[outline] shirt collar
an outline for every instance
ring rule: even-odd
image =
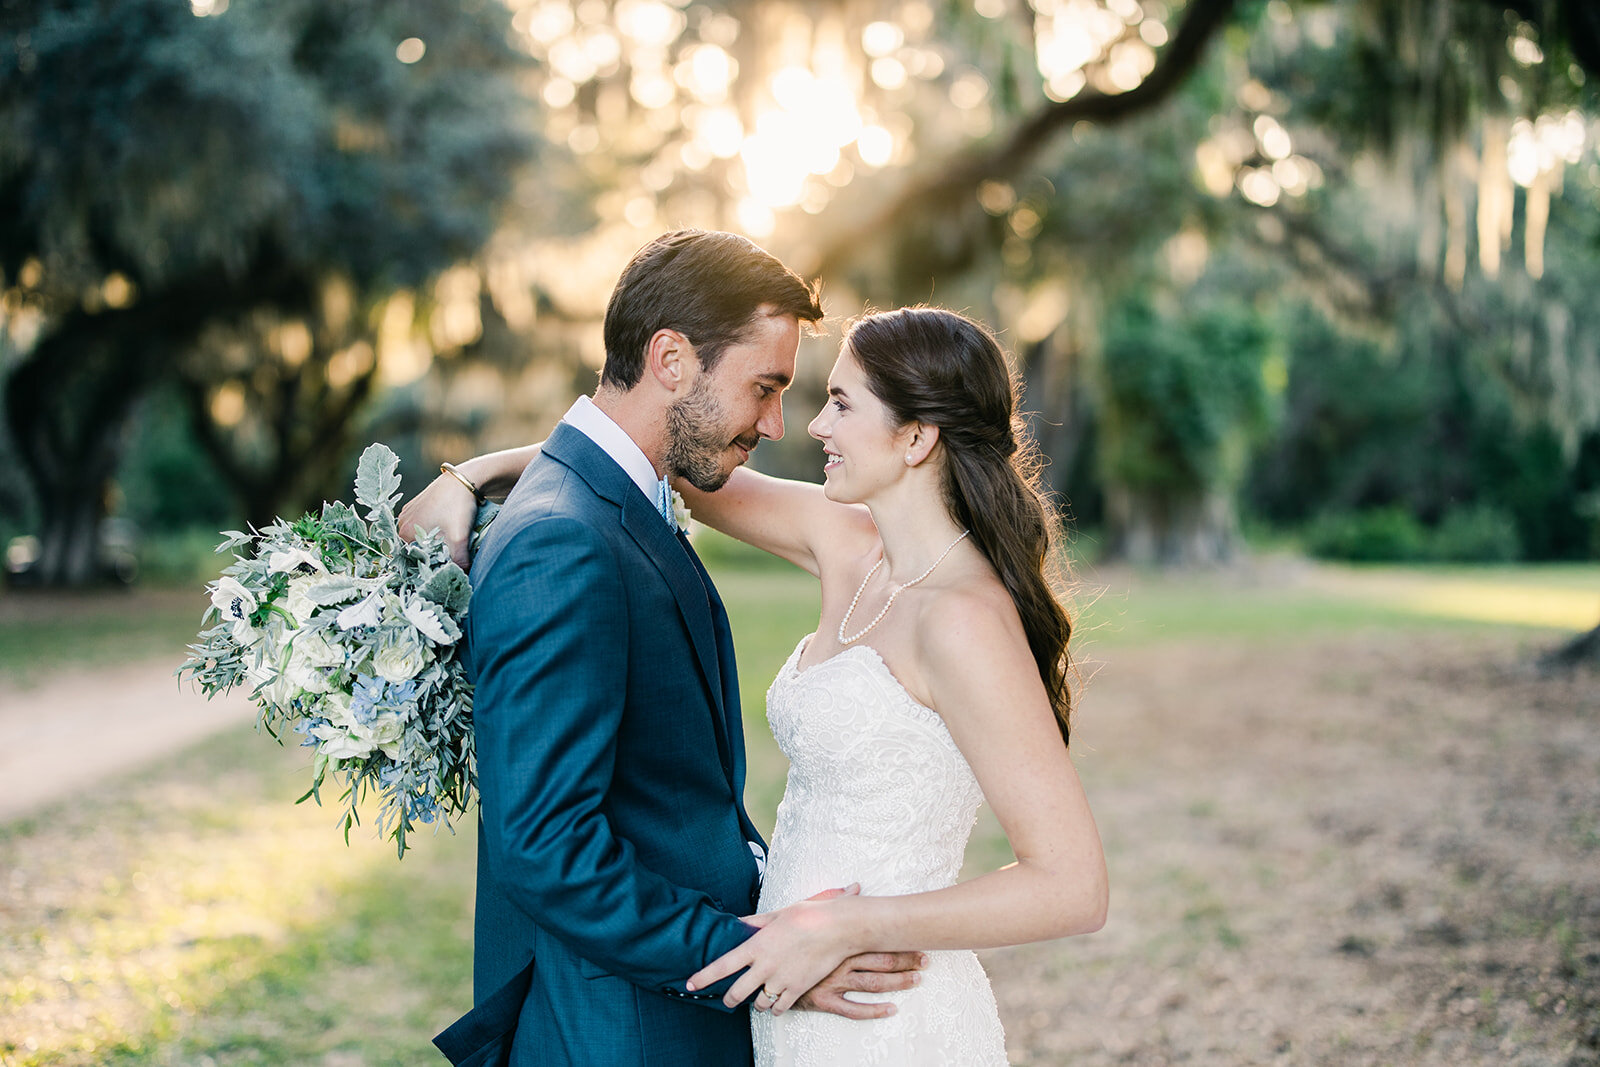
[[[660,481],[650,461],[635,441],[587,396],[579,396],[561,419],[587,436],[613,459],[639,488],[654,507],[657,497],[657,487]]]

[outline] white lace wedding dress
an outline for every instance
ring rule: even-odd
[[[896,895],[943,888],[955,883],[982,794],[975,777],[937,713],[913,700],[872,647],[857,644],[802,671],[797,665],[809,636],[793,652],[768,691],[768,718],[777,742],[792,764],[780,806],[760,899],[761,911],[774,910],[822,891],[859,882],[864,895]],[[941,1067],[1003,1067],[1007,1063],[1001,1024],[987,976],[971,951],[935,951],[918,987],[906,992],[854,997],[895,1002],[898,1013],[883,1020],[857,1021],[819,1012],[791,1011],[780,1016],[752,1013],[756,1067]]]

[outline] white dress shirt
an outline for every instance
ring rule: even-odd
[[[580,395],[561,420],[582,432],[611,457],[635,483],[654,508],[660,479],[651,462],[634,440],[587,396]]]

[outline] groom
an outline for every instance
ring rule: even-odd
[[[434,1041],[456,1065],[747,1065],[752,1059],[747,1007],[729,1011],[721,999],[732,979],[690,994],[684,979],[755,932],[737,917],[755,911],[764,846],[743,807],[744,751],[733,645],[725,611],[710,578],[677,525],[666,478],[679,475],[701,489],[716,490],[763,439],[782,437],[781,395],[793,376],[801,325],[823,317],[813,289],[764,250],[733,234],[684,230],[658,238],[635,255],[613,291],[604,324],[606,358],[598,392],[575,403],[521,477],[480,544],[470,572],[475,594],[467,622],[481,808],[474,972],[475,1008]],[[914,957],[904,954],[850,959],[797,1005],[862,1018],[869,1008],[842,998],[845,991],[909,988]],[[428,493],[465,493],[463,484],[441,476]]]

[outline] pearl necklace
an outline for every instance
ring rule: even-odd
[[[881,557],[869,571],[862,581],[838,628],[837,634],[840,645],[849,645],[859,640],[872,630],[886,615],[901,592],[925,580],[949,554],[961,540],[967,537],[971,530],[964,530],[947,547],[928,569],[918,576],[895,588],[882,609],[864,628],[852,636],[846,636],[847,625],[869,581],[885,561]]]

